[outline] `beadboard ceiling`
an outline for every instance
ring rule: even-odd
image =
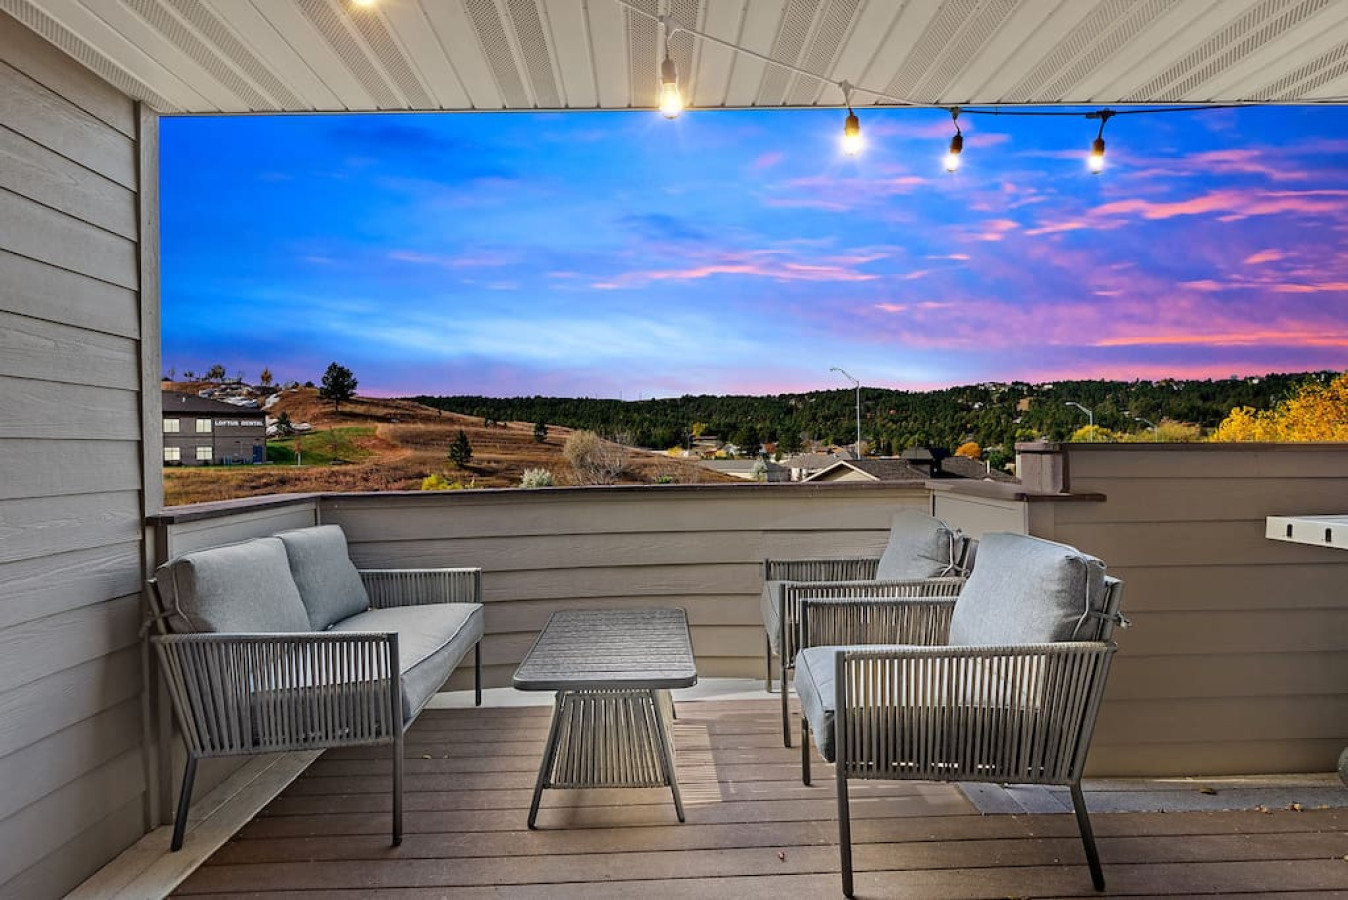
[[[345,0],[0,0],[0,7],[126,92],[164,113],[408,110],[480,111],[654,108],[660,56],[660,25],[613,0],[380,0],[370,8]],[[1084,105],[1341,102],[1348,98],[1348,0],[634,0],[633,6],[753,51],[861,87],[853,105],[892,104],[863,91],[868,88],[918,105]],[[839,106],[839,88],[680,32],[670,41],[689,106],[707,108]]]

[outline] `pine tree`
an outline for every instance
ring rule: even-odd
[[[323,376],[319,396],[324,399],[334,401],[334,412],[338,412],[340,402],[348,401],[354,397],[358,382],[350,369],[340,365],[334,361],[329,366]]]
[[[549,429],[545,423],[540,421],[534,424],[533,434],[535,442],[540,443],[544,443],[547,438]]]
[[[449,448],[448,455],[449,460],[457,467],[462,469],[467,466],[473,455],[472,447],[464,430],[459,429],[456,437]]]

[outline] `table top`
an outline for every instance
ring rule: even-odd
[[[1270,516],[1266,518],[1266,538],[1331,548],[1348,549],[1348,516],[1340,515],[1317,515],[1315,516]]]
[[[566,610],[553,613],[514,675],[513,686],[521,690],[671,689],[696,685],[697,677],[685,611],[680,608],[659,609]]]

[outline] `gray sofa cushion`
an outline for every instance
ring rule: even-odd
[[[313,630],[325,630],[334,623],[367,610],[371,606],[368,594],[355,567],[349,558],[346,539],[339,525],[328,525],[281,532],[275,536],[284,544],[289,561],[289,567],[307,613],[308,623]]]
[[[309,632],[309,620],[292,577],[284,545],[277,538],[269,537],[188,553],[160,566],[156,573],[156,585],[164,602],[169,628],[176,633],[211,632],[218,633]]]
[[[907,580],[946,576],[956,573],[957,541],[955,533],[940,519],[916,509],[903,509],[893,515],[888,543],[879,560],[876,575],[877,580]]]
[[[978,563],[960,594],[952,618],[948,642],[953,645],[990,645],[1023,644],[1096,639],[1100,619],[1089,612],[1101,613],[1104,600],[1104,563],[1067,545],[1012,533],[991,533],[980,541]]]
[[[459,662],[484,635],[483,605],[472,603],[450,603],[368,610],[334,624],[330,630],[336,632],[396,632],[399,636],[399,667],[403,677],[403,713],[405,721],[410,721],[442,686]]]

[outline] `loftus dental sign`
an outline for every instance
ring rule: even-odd
[[[226,419],[216,418],[213,423],[215,428],[236,427],[263,427],[263,421],[256,419],[243,420],[237,419]]]

